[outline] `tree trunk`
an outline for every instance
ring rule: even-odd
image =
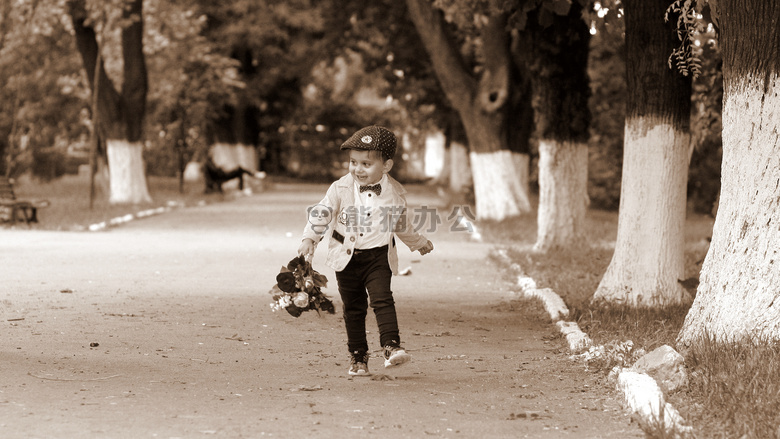
[[[500,129],[496,127],[495,115],[485,114],[478,108],[467,109],[469,116],[463,117],[463,125],[471,146],[470,159],[470,164],[473,180],[477,219],[500,221],[513,216],[517,216],[530,211],[531,207],[527,190],[527,184],[524,188],[519,177],[523,174],[515,167],[517,162],[513,159],[513,153],[507,149],[503,148],[505,141],[500,135]]]
[[[687,291],[679,284],[678,279],[684,279],[684,232],[686,205],[686,189],[690,144],[687,134],[657,120],[647,120],[643,118],[634,118],[626,122],[625,143],[617,241],[612,260],[594,295],[594,299],[634,306],[661,306],[691,301]]]
[[[684,279],[684,256],[687,178],[691,152],[690,133],[691,79],[667,67],[666,59],[679,42],[674,25],[663,22],[662,17],[668,5],[667,0],[626,0],[625,5],[627,63],[626,68],[628,92],[621,193],[616,247],[611,263],[592,299],[638,306],[656,307],[690,301],[690,296],[677,280]]]
[[[588,151],[586,143],[541,140],[539,146],[539,201],[537,241],[534,248],[535,251],[546,252],[552,249],[572,247],[581,244],[584,239],[583,220],[588,206],[587,187],[587,161]]]
[[[470,157],[475,194],[477,215],[477,219],[491,219],[500,220],[510,216],[517,216],[530,209],[530,203],[527,198],[517,198],[518,194],[522,194],[521,185],[512,151],[504,150],[488,153],[470,153]]]
[[[738,341],[752,337],[761,340],[780,340],[780,259],[777,248],[780,238],[780,134],[778,111],[780,104],[780,55],[775,44],[780,38],[780,3],[760,0],[743,1],[723,0],[719,4],[724,84],[722,188],[710,249],[704,262],[696,297],[678,339],[682,347],[688,347],[706,337],[721,341]]]
[[[504,16],[491,17],[482,32],[483,46],[486,61],[483,74],[479,80],[471,75],[471,71],[461,56],[455,40],[448,34],[441,11],[434,8],[430,0],[407,0],[409,13],[428,53],[440,84],[451,105],[459,115],[465,130],[469,145],[477,215],[479,219],[501,220],[530,211],[528,186],[522,186],[517,178],[518,174],[508,150],[508,113],[511,82],[510,71],[510,46]],[[504,178],[492,178],[491,173]],[[503,157],[507,161],[497,164]],[[486,168],[495,165],[499,168]]]
[[[117,140],[108,140],[107,145],[108,162],[110,171],[110,195],[109,202],[113,204],[134,204],[151,202],[146,182],[144,163],[142,155],[144,145],[140,142],[132,142]]]
[[[583,241],[585,215],[588,202],[587,187],[587,141],[589,134],[590,115],[588,103],[590,93],[587,65],[590,36],[589,30],[582,18],[582,8],[578,2],[573,2],[567,16],[554,15],[551,26],[544,27],[539,24],[535,13],[530,14],[526,30],[522,33],[524,42],[518,44],[517,50],[529,66],[534,95],[533,100],[538,134],[540,139],[538,232],[535,250],[542,251],[579,245]]]
[[[68,3],[78,50],[81,56],[90,85],[96,82],[98,89],[91,91],[97,94],[97,105],[100,115],[97,126],[101,138],[106,140],[110,178],[110,192],[109,201],[113,204],[136,203],[151,201],[146,182],[142,153],[143,149],[142,145],[146,98],[148,87],[147,71],[143,51],[143,31],[142,0],[128,0],[122,10],[123,26],[121,33],[121,43],[123,59],[123,74],[121,95],[114,87],[103,66],[103,59],[98,54],[100,49],[94,28],[89,25],[84,0],[73,0]]]

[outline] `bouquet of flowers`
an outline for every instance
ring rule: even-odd
[[[299,317],[304,311],[311,310],[322,311],[332,314],[336,313],[331,300],[320,289],[327,286],[327,278],[313,269],[310,263],[302,256],[298,256],[289,262],[287,266],[282,268],[276,279],[276,283],[269,292],[273,297],[273,301],[270,305],[273,311],[285,310],[294,317]]]

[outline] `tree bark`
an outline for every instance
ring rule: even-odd
[[[552,140],[541,140],[539,146],[539,203],[537,241],[533,250],[540,252],[547,252],[553,249],[571,248],[580,245],[584,242],[584,219],[588,204],[587,193],[582,189],[587,187],[587,161],[588,151],[586,143],[576,142],[561,142]]]
[[[92,90],[98,97],[98,107],[101,116],[98,120],[97,128],[102,138],[106,140],[107,158],[110,176],[110,192],[109,201],[113,204],[133,204],[151,201],[146,181],[142,140],[146,97],[148,89],[146,65],[143,53],[143,29],[142,0],[126,0],[122,13],[124,25],[122,30],[123,84],[121,95],[114,87],[103,66],[102,57],[97,56],[100,50],[94,29],[87,24],[87,14],[83,0],[71,0],[68,4],[77,45],[90,85],[95,81],[94,75],[98,72],[98,90]]]
[[[775,42],[780,41],[780,3],[757,0],[742,1],[722,0],[720,4],[720,41],[723,57],[724,93],[723,124],[723,155],[721,195],[710,248],[703,265],[697,294],[677,341],[683,349],[698,343],[706,337],[720,341],[739,341],[749,338],[766,341],[780,339],[780,258],[777,251],[780,238],[780,120],[777,115],[780,108],[780,55]]]
[[[480,79],[474,78],[459,52],[456,43],[446,30],[442,12],[432,6],[431,0],[406,0],[409,14],[426,48],[442,88],[450,103],[459,115],[465,130],[469,145],[477,215],[478,219],[501,220],[530,211],[531,206],[528,202],[528,187],[520,184],[517,177],[519,173],[511,159],[501,164],[499,170],[493,169],[497,157],[511,157],[508,153],[508,99],[511,89],[509,41],[503,17],[492,17],[483,30],[483,48],[489,61],[485,65],[485,72]],[[503,180],[489,178],[490,173],[499,171],[504,176]]]
[[[664,23],[663,16],[668,4],[666,0],[625,0],[627,100],[622,180],[617,239],[613,258],[592,299],[635,306],[653,307],[690,302],[690,296],[677,280],[684,279],[684,256],[687,178],[692,146],[690,140],[691,79],[667,67],[666,59],[679,42],[673,23]]]
[[[123,118],[126,132],[125,136],[129,142],[140,142],[142,138],[148,88],[148,76],[143,48],[143,19],[142,8],[143,0],[125,0],[123,11],[123,20],[128,23],[122,29],[123,78],[122,97]],[[142,189],[141,184],[137,189]]]
[[[573,2],[567,16],[554,15],[552,25],[546,27],[539,24],[535,13],[530,14],[526,29],[522,33],[525,42],[517,48],[529,67],[533,89],[533,104],[540,143],[538,233],[535,248],[540,251],[577,246],[584,240],[584,224],[588,201],[587,188],[587,140],[589,135],[590,115],[588,104],[590,93],[587,65],[590,36],[588,28],[582,18],[582,8],[578,2]]]

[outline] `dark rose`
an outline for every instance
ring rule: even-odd
[[[306,266],[306,262],[304,256],[300,255],[289,262],[287,266],[287,270],[294,271],[299,268],[303,268]]]
[[[279,273],[276,278],[277,283],[280,289],[285,292],[290,293],[297,291],[295,276],[290,272],[285,272],[283,273]]]
[[[335,312],[334,306],[332,302],[328,299],[323,297],[319,305],[320,309],[325,312],[332,314],[336,313]]]
[[[291,304],[291,305],[284,309],[288,312],[288,313],[294,317],[298,317],[302,314],[302,310],[294,305]]]

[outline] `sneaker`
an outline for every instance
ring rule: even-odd
[[[355,352],[350,354],[350,367],[348,373],[352,376],[362,376],[369,375],[369,371],[367,366],[369,355],[367,352],[360,353],[362,352]]]
[[[384,347],[385,367],[396,366],[403,364],[411,360],[411,355],[406,352],[400,345],[398,342],[391,342]]]

